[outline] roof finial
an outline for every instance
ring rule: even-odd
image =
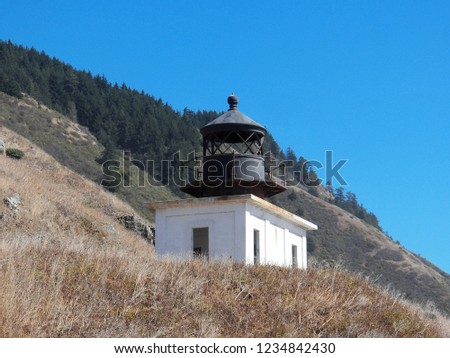
[[[232,93],[231,94],[228,98],[228,103],[230,106],[229,110],[237,110],[238,98],[237,96]]]

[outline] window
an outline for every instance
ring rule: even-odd
[[[294,268],[298,268],[298,262],[297,251],[297,247],[296,245],[292,245],[292,267]]]
[[[260,263],[260,241],[259,230],[254,229],[254,264],[256,265]]]
[[[203,256],[207,258],[209,258],[209,231],[208,227],[204,227],[202,228],[193,228],[193,252],[194,256]]]

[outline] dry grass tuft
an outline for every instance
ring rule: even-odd
[[[2,129],[0,134],[26,152],[26,157],[19,161],[0,156],[0,200],[17,192],[23,203],[15,215],[0,201],[0,212],[4,213],[0,223],[0,274],[2,278],[0,293],[0,337],[283,337],[429,337],[450,336],[449,321],[430,308],[424,310],[408,304],[390,293],[376,288],[370,281],[335,268],[319,267],[305,271],[265,266],[249,267],[228,262],[210,263],[199,260],[184,262],[174,259],[157,260],[151,246],[117,224],[114,217],[119,213],[130,213],[131,209],[95,185],[64,168],[22,138]]]

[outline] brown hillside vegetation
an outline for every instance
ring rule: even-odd
[[[210,263],[200,260],[186,262],[156,259],[151,245],[119,225],[116,219],[118,214],[133,212],[131,208],[85,179],[65,168],[28,141],[2,127],[0,133],[9,144],[24,151],[26,156],[19,161],[0,155],[0,274],[2,278],[0,289],[0,337],[208,337],[212,336],[255,337],[437,337],[450,335],[448,321],[435,312],[414,307],[389,293],[376,288],[366,279],[331,268],[317,268],[304,271],[261,266],[251,267],[227,263]],[[19,212],[13,212],[2,200],[13,195],[20,197]]]
[[[342,209],[310,194],[304,190],[294,187],[283,193],[274,197],[274,202],[292,212],[297,213],[318,225],[319,230],[309,233],[309,249],[311,256],[320,261],[337,261],[350,271],[377,278],[377,282],[385,286],[389,286],[402,294],[408,299],[421,304],[433,303],[441,311],[450,315],[450,275],[419,256],[412,253],[398,243],[392,240],[379,230]]]
[[[332,197],[320,186],[318,191],[324,200],[320,199],[297,187],[290,187],[288,191],[270,198],[276,204],[319,225],[319,230],[310,233],[308,240],[309,255],[318,261],[331,262],[338,262],[347,270],[376,278],[379,284],[390,287],[403,294],[405,298],[424,305],[433,304],[441,311],[450,316],[450,276],[423,258],[412,253],[370,225],[338,207],[328,202]],[[0,92],[0,124],[27,138],[36,145],[42,148],[59,162],[85,177],[97,182],[102,175],[101,166],[96,162],[103,148],[96,138],[91,135],[88,130],[57,112],[41,105],[32,98],[26,95],[20,100]],[[148,202],[171,199],[177,196],[166,187],[150,185],[137,186],[138,177],[147,174],[140,170],[137,174],[133,169],[130,174],[131,186],[118,189],[115,194],[148,219],[153,221],[153,212],[146,208]]]

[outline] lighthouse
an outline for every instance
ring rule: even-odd
[[[316,225],[269,202],[265,198],[278,194],[286,190],[284,182],[276,177],[273,169],[263,152],[264,141],[267,131],[264,127],[238,110],[238,97],[232,94],[228,98],[229,110],[200,129],[203,141],[203,149],[199,174],[180,189],[194,198],[151,203],[149,208],[155,211],[155,243],[156,253],[161,256],[170,255],[188,259],[200,257],[210,260],[228,260],[250,264],[265,264],[303,268],[307,268],[307,231],[318,230]]]

